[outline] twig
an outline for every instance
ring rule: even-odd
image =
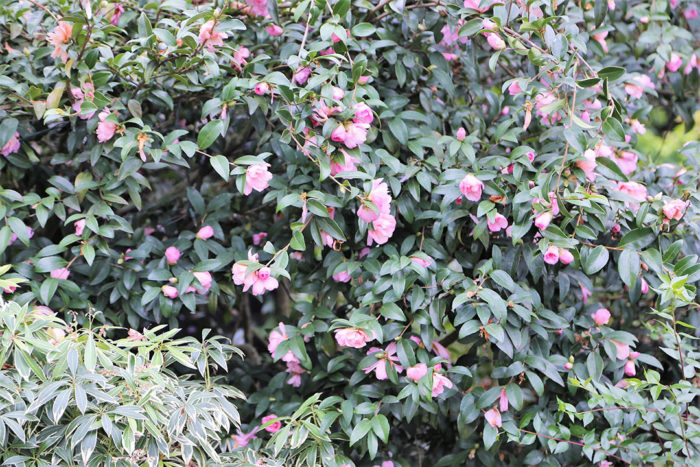
[[[564,169],[568,153],[569,148],[569,144],[567,139],[565,150],[560,168],[558,173],[555,192],[558,194],[561,176]],[[574,83],[574,90],[573,94],[571,107],[570,111],[569,128],[573,125],[573,120],[576,104],[577,87]],[[578,62],[574,62],[573,77],[575,81],[578,66]]]
[[[43,10],[47,13],[57,22],[59,21],[59,18],[46,7],[43,5],[39,3],[34,0],[27,0],[31,3],[39,8]]]

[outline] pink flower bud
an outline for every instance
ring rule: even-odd
[[[554,246],[549,246],[544,255],[544,262],[548,264],[552,265],[556,264],[559,260],[559,250],[558,248]]]
[[[625,375],[630,376],[635,376],[636,374],[636,370],[634,361],[630,359],[625,364],[624,369]]]
[[[641,278],[641,287],[640,289],[642,294],[644,294],[648,293],[649,289],[649,288],[648,284],[644,278]]]
[[[74,223],[75,233],[78,236],[82,236],[86,223],[86,219],[80,219]]]
[[[501,415],[497,408],[493,406],[493,408],[485,412],[484,417],[491,427],[502,427],[502,420]]]
[[[456,133],[456,136],[457,140],[462,141],[466,138],[466,131],[463,127],[459,127]]]
[[[275,422],[264,428],[267,432],[274,433],[280,430],[282,426],[281,422],[279,420]],[[277,418],[279,417],[275,414],[271,414],[266,416],[261,419],[262,424],[266,424],[268,422]]]
[[[202,240],[206,240],[210,238],[214,235],[214,231],[212,227],[210,226],[204,226],[197,232],[196,237],[197,238]]]
[[[272,24],[273,25],[269,25],[265,28],[266,32],[272,36],[280,36],[283,32],[283,28],[278,25]]]
[[[424,363],[420,363],[416,365],[411,367],[406,368],[406,377],[416,382],[423,378],[427,372],[427,365]]]
[[[550,211],[546,211],[536,216],[534,224],[537,227],[542,230],[546,230],[552,219],[552,214]]]
[[[342,124],[335,128],[331,134],[331,140],[337,142],[343,142],[345,139],[346,135],[346,131],[345,127]]]
[[[179,259],[181,255],[181,253],[176,247],[173,246],[169,247],[165,250],[165,258],[169,265],[173,265],[176,264]]]
[[[502,388],[499,397],[499,407],[501,412],[507,411],[509,407],[509,401],[507,397],[506,391],[506,387]]]
[[[604,308],[601,308],[591,315],[594,321],[598,325],[603,325],[607,324],[610,320],[611,316],[610,311]]]
[[[480,200],[482,195],[482,191],[485,185],[477,178],[471,174],[467,174],[464,178],[460,183],[459,187],[461,192],[468,200],[476,202]]]
[[[571,370],[573,368],[573,364],[570,362],[566,362],[564,366],[567,370]]]
[[[338,100],[342,100],[343,99],[345,94],[344,90],[338,87],[333,87],[332,94],[334,99]]]
[[[254,89],[254,93],[257,95],[264,95],[268,93],[269,91],[269,86],[268,84],[264,82],[260,82],[255,85]]]
[[[503,40],[498,34],[494,33],[485,33],[487,40],[488,44],[495,50],[502,50],[506,48],[506,44]]]
[[[572,253],[568,250],[564,249],[559,249],[559,261],[563,264],[569,264],[574,261],[574,257]]]
[[[172,299],[177,298],[178,294],[177,288],[169,285],[163,285],[161,289],[164,295],[167,297]]]

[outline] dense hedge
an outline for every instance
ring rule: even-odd
[[[639,149],[637,135],[691,125],[698,108],[697,5],[684,0],[663,1],[382,1],[350,0],[270,2],[0,0],[0,24],[4,49],[0,57],[0,263],[7,264],[5,292],[21,305],[48,307],[75,326],[98,329],[115,337],[165,324],[198,337],[203,327],[230,338],[247,354],[244,363],[230,361],[227,376],[249,399],[238,406],[244,426],[237,432],[217,429],[217,452],[280,464],[471,464],[688,463],[700,454],[700,412],[697,408],[699,239],[697,141],[686,144],[670,163]],[[664,111],[672,124],[656,129],[649,117]]]

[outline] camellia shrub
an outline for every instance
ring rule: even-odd
[[[75,375],[116,388],[125,383],[94,373],[87,351],[98,328],[118,343],[100,341],[124,373],[144,364],[169,363],[155,331],[162,323],[197,337],[204,327],[230,339],[247,354],[241,363],[222,349],[213,360],[248,399],[211,387],[208,360],[200,350],[202,383],[154,374],[147,379],[174,399],[157,410],[169,411],[204,384],[202,410],[184,408],[193,426],[157,427],[164,415],[147,411],[149,392],[126,394],[128,411],[98,397],[109,389],[86,390],[122,433],[121,449],[139,445],[168,457],[168,439],[187,439],[214,463],[228,459],[235,465],[554,465],[691,464],[700,454],[698,309],[699,253],[698,141],[687,142],[670,161],[639,149],[638,136],[648,131],[667,135],[677,124],[690,128],[698,109],[698,6],[690,0],[624,1],[360,0],[126,1],[0,0],[0,171],[0,261],[13,267],[3,276],[4,293],[25,310],[3,318],[3,341],[15,358],[4,391],[0,438],[15,437],[25,444],[2,443],[3,458],[32,455],[43,428],[60,456],[87,459],[109,448],[95,439],[114,439],[103,421],[85,422]],[[71,323],[74,338],[52,343],[25,312],[42,306]],[[72,425],[61,426],[55,410],[57,399],[71,402]],[[180,364],[198,359],[171,344],[170,356]],[[17,326],[31,329],[31,345],[15,340]],[[34,347],[42,360],[17,364]],[[47,368],[57,361],[73,367],[68,373]],[[86,429],[81,441],[68,431],[77,425]],[[145,336],[148,344],[130,343],[129,336]]]

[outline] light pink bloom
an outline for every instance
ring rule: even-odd
[[[258,428],[256,426],[252,431],[248,433],[244,433],[239,430],[238,429],[236,434],[230,436],[233,438],[235,447],[246,447],[251,440],[257,438],[255,434]]]
[[[307,371],[297,362],[292,361],[287,363],[287,368],[288,369],[284,370],[292,376],[286,382],[294,387],[300,387],[301,383],[301,375]]]
[[[73,97],[76,101],[72,104],[72,108],[75,112],[80,113],[81,110],[81,106],[84,101],[84,95],[81,89],[76,87],[71,89],[71,93]],[[80,120],[81,119],[86,120],[92,117],[95,113],[94,111],[85,115],[79,114]],[[86,88],[92,89],[92,84],[88,82],[84,84]],[[94,92],[90,91],[87,93],[92,95],[90,96],[94,98]]]
[[[358,259],[360,259],[368,255],[370,251],[370,248],[366,247],[365,247],[361,249],[358,255]]]
[[[75,233],[78,236],[82,236],[86,223],[86,219],[80,219],[74,223]]]
[[[268,182],[273,178],[272,174],[267,169],[267,164],[261,163],[250,165],[246,170],[246,177],[244,189],[244,195],[248,195],[252,193],[253,190],[260,192],[264,190],[269,186]]]
[[[501,390],[499,397],[499,408],[501,412],[507,411],[509,407],[509,400],[508,400],[505,387],[504,386]]]
[[[179,259],[181,255],[181,252],[175,247],[173,246],[169,246],[165,251],[165,258],[169,265],[172,265],[176,264]]]
[[[631,119],[629,123],[632,131],[638,134],[645,134],[646,130],[645,125],[640,122],[636,119]]]
[[[20,147],[19,137],[19,133],[15,131],[15,133],[4,146],[0,149],[0,153],[6,157],[10,155],[8,154],[14,153],[18,151]]]
[[[272,36],[278,36],[282,35],[284,29],[280,26],[275,24],[270,24],[272,25],[269,25],[265,28],[266,32]]]
[[[58,328],[53,328],[53,327],[46,330],[47,334],[52,338],[48,341],[53,345],[57,345],[65,339],[66,333],[64,329]]]
[[[369,355],[378,353],[376,362],[362,370],[367,374],[368,374],[374,370],[377,380],[384,380],[388,379],[388,375],[386,369],[387,364],[395,368],[396,372],[400,374],[403,369],[401,365],[397,364],[398,358],[396,355],[396,342],[391,342],[385,350],[375,347],[370,348],[366,354]]]
[[[655,89],[655,85],[647,75],[640,75],[632,78],[632,82],[626,83],[624,87],[626,92],[632,97],[637,99],[642,97],[645,88],[651,89]]]
[[[698,17],[698,13],[697,9],[693,8],[692,9],[688,9],[684,10],[683,14],[685,18],[689,21]]]
[[[502,50],[506,48],[506,44],[502,38],[496,33],[488,32],[490,33],[485,33],[487,40],[488,44],[495,50]]]
[[[670,55],[670,59],[666,64],[667,69],[671,72],[675,72],[679,70],[682,65],[683,60],[681,56],[680,56],[674,52],[673,51]]]
[[[305,84],[309,77],[311,73],[311,68],[307,66],[299,69],[294,73],[292,80],[295,84],[301,85]]]
[[[51,54],[51,58],[60,58],[65,63],[68,58],[68,52],[62,47],[69,42],[73,31],[73,24],[62,21],[59,21],[57,25],[52,32],[47,35],[47,39],[50,44],[54,46],[54,50]]]
[[[515,96],[523,92],[523,91],[516,80],[509,85],[508,90],[510,94],[510,95]]]
[[[213,227],[209,226],[202,226],[204,227],[200,228],[195,237],[202,240],[206,240],[210,238],[214,235],[214,232]]]
[[[285,340],[288,339],[288,335],[286,333],[285,326],[281,321],[279,324],[279,331],[275,328],[271,333],[269,339],[268,350],[271,356],[275,357],[275,352],[280,343]],[[280,359],[288,363],[299,363],[298,359],[290,349]]]
[[[624,174],[629,174],[635,171],[636,169],[638,157],[634,152],[628,151],[621,151],[619,155],[614,159],[618,166]]]
[[[335,142],[344,142],[347,132],[345,127],[342,123],[334,129],[331,134],[331,140]]]
[[[368,235],[367,242],[368,246],[372,246],[373,242],[375,242],[379,245],[386,243],[393,234],[396,226],[396,220],[391,214],[383,213],[377,219],[372,222],[372,226],[368,231]]]
[[[599,463],[599,467],[610,467],[614,464],[611,462],[606,460],[603,460]]]
[[[568,250],[559,248],[559,261],[563,264],[569,264],[574,261],[574,257],[572,253]]]
[[[228,38],[227,34],[225,33],[214,31],[216,24],[214,20],[209,20],[200,27],[198,39],[199,44],[204,45],[208,51],[213,52],[215,51],[217,47],[224,45],[223,40]]]
[[[280,430],[282,426],[281,421],[277,421],[264,428],[266,432],[267,431],[271,433],[274,433]],[[264,417],[262,417],[261,421],[263,425],[270,421],[275,419],[279,417],[275,414],[271,414]]]
[[[346,283],[350,281],[351,279],[351,275],[346,271],[342,271],[340,272],[332,275],[332,278],[336,281]]]
[[[117,26],[120,18],[125,11],[125,10],[124,6],[120,3],[116,3],[115,2],[112,16],[110,20],[110,24],[114,26]]]
[[[268,267],[264,267],[246,275],[243,292],[246,292],[252,285],[252,294],[255,296],[261,295],[268,291],[276,289],[279,284],[277,279],[271,276],[271,272]]]
[[[483,19],[482,22],[482,28],[488,30],[495,30],[497,27],[496,23],[491,20],[487,19]]]
[[[331,175],[337,175],[338,173],[355,171],[357,170],[356,163],[357,165],[360,161],[352,156],[351,156],[341,149],[341,153],[343,154],[344,160],[342,164],[337,162],[331,161],[330,165],[331,171]]]
[[[50,277],[52,278],[64,280],[68,279],[70,272],[67,268],[63,267],[64,268],[59,268],[51,271],[50,273]]]
[[[508,227],[508,222],[506,218],[498,212],[492,221],[487,220],[487,225],[488,229],[492,232],[497,232]]]
[[[371,202],[376,206],[377,210],[376,212],[368,206],[364,204],[361,205],[356,214],[364,221],[368,223],[375,221],[383,214],[390,214],[391,197],[389,193],[387,184],[380,178],[373,180],[371,190],[367,197],[367,201]]]
[[[264,17],[268,17],[269,15],[267,3],[267,0],[246,0],[246,2],[249,7],[252,14]]]
[[[557,247],[553,246],[549,246],[544,255],[544,262],[548,264],[552,265],[556,264],[559,260],[559,250]]]
[[[370,79],[370,76],[360,76],[358,79],[358,84],[363,85],[368,83]]]
[[[635,376],[636,374],[635,362],[631,359],[630,359],[625,362],[624,368],[624,372],[626,376]]]
[[[460,183],[459,187],[462,194],[469,200],[475,202],[479,201],[481,198],[484,185],[481,181],[472,174],[467,174],[464,178]]]
[[[233,63],[234,68],[240,71],[242,67],[247,65],[247,61],[246,59],[250,57],[250,50],[245,47],[241,47],[233,51],[232,65]]]
[[[459,127],[456,133],[456,137],[461,143],[466,137],[466,131],[463,127]]]
[[[364,347],[371,339],[363,330],[356,328],[335,329],[335,337],[336,341],[340,346],[356,348],[358,349]]]
[[[453,384],[450,379],[438,372],[434,368],[433,374],[432,397],[436,397],[444,392],[446,388],[448,389],[453,387]]]
[[[691,73],[693,69],[694,68],[698,68],[698,63],[697,56],[693,53],[690,58],[683,71],[683,74],[687,75]],[[694,10],[697,17],[697,10]]]
[[[601,308],[591,315],[594,321],[598,325],[603,325],[607,324],[610,320],[611,316],[610,311],[604,308]]]
[[[177,288],[170,285],[164,285],[160,288],[165,296],[172,299],[177,298],[178,294]]]
[[[358,123],[371,124],[374,118],[373,113],[371,109],[368,105],[363,102],[359,102],[353,106],[354,113],[353,122]]]
[[[647,282],[644,278],[641,278],[641,282],[640,289],[641,293],[644,294],[648,293],[649,289],[649,286]]]
[[[495,406],[493,408],[485,412],[484,417],[491,427],[502,427],[502,422],[501,415],[499,411]]]
[[[264,95],[268,93],[270,88],[268,84],[264,82],[260,82],[255,85],[254,89],[254,93],[257,95]]]
[[[665,222],[669,222],[671,220],[680,220],[684,216],[688,203],[683,201],[679,199],[674,199],[665,203],[662,208],[662,211],[665,217]]]
[[[552,214],[549,210],[544,212],[537,215],[534,222],[535,226],[542,230],[546,230],[552,219]]]
[[[609,10],[614,11],[616,7],[615,1],[613,0],[607,0],[607,3]]]
[[[337,100],[341,100],[343,99],[345,94],[344,90],[338,87],[333,87],[332,92],[333,99]]]
[[[427,372],[427,365],[424,363],[420,363],[406,369],[406,377],[416,382],[423,378]]]
[[[445,60],[450,61],[456,60],[458,57],[459,56],[453,53],[447,53],[443,52],[442,54],[445,59]]]
[[[584,284],[579,283],[581,289],[582,297],[584,304],[588,304],[588,299],[592,294],[592,292],[583,285]]]
[[[352,149],[357,147],[366,142],[369,125],[365,123],[353,123],[348,124],[346,128],[345,136],[343,141],[345,145],[348,149]]]
[[[103,111],[98,115],[99,121],[96,132],[98,141],[102,143],[107,141],[111,139],[114,135],[118,127],[118,125],[112,122],[106,120],[112,112],[109,109],[105,107],[104,111]]]
[[[647,194],[647,190],[645,186],[633,181],[628,182],[618,182],[617,190],[622,193],[626,194],[637,201],[645,201]]]
[[[617,352],[617,358],[621,360],[624,360],[628,358],[630,354],[630,348],[628,344],[621,343],[613,340],[610,341],[615,345]]]
[[[268,235],[267,232],[259,232],[261,233],[253,234],[252,239],[253,237],[253,244],[257,246],[263,243],[263,242]]]
[[[432,351],[437,355],[442,358],[447,362],[447,366],[451,368],[451,356],[449,351],[446,347],[441,344],[435,339],[432,343]]]
[[[542,109],[556,101],[557,97],[552,91],[548,90],[535,95],[535,101],[536,115],[540,117],[541,121],[544,125],[551,125],[561,120],[563,115],[558,111],[553,113],[543,111]]]
[[[211,287],[212,283],[212,277],[209,272],[203,271],[205,272],[193,272],[193,274],[201,286],[195,285],[190,286],[186,289],[185,293],[191,293],[196,292],[202,295],[207,293]]]
[[[480,12],[482,12],[486,11],[490,8],[490,4],[484,8],[479,8],[479,6],[481,2],[480,0],[464,0],[463,4],[464,8],[468,8],[476,10]],[[492,4],[495,3],[501,3],[499,2],[492,2]]]
[[[608,35],[607,31],[604,32],[592,35],[592,38],[596,41],[601,45],[601,47],[605,53],[608,53],[608,47],[605,39]]]

